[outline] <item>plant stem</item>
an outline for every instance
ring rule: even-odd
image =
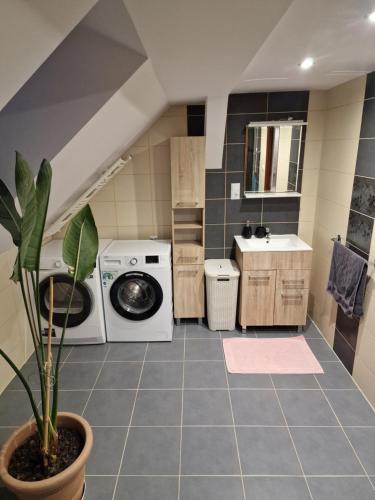
[[[36,271],[36,276],[34,279],[34,275],[32,272],[31,275],[33,285],[34,295],[34,299],[36,307],[36,313],[38,325],[39,335],[39,340],[40,348],[42,359],[43,365],[45,361],[44,357],[43,340],[42,330],[41,317],[40,308],[39,285],[39,271]]]
[[[21,381],[29,397],[35,419],[40,437],[42,438],[43,434],[43,427],[41,419],[38,412],[37,407],[31,390],[26,380],[21,372],[13,362],[1,348],[0,350],[0,354],[8,363],[15,372]]]
[[[47,357],[45,365],[45,379],[46,383],[45,392],[45,407],[43,413],[43,454],[44,466],[48,468],[50,451],[49,434],[49,423],[50,417],[49,413],[50,409],[50,382],[52,363],[52,349],[51,344],[53,315],[54,293],[53,277],[51,275],[49,282],[49,289],[50,293],[49,298],[49,313],[48,328],[47,351]]]

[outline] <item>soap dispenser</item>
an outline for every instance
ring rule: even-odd
[[[251,238],[252,234],[252,230],[249,219],[246,223],[246,224],[243,229],[242,234],[243,238],[247,239]]]

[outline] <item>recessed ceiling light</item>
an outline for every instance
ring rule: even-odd
[[[308,57],[304,59],[300,65],[301,69],[302,69],[306,70],[311,68],[312,67],[314,63],[314,59],[312,57]]]
[[[368,20],[371,22],[375,23],[375,11],[371,12],[368,16]]]

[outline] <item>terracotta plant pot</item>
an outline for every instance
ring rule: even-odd
[[[75,429],[81,434],[84,441],[84,446],[76,461],[63,471],[55,476],[47,479],[32,482],[22,481],[14,478],[8,472],[8,466],[12,455],[17,448],[24,443],[26,439],[36,432],[36,426],[35,422],[28,422],[15,431],[9,438],[3,446],[0,453],[0,477],[6,487],[16,495],[19,500],[80,500],[83,494],[84,486],[85,466],[92,448],[93,442],[93,436],[91,428],[87,421],[76,414],[63,412],[58,414],[58,426]]]

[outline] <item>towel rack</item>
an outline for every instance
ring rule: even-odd
[[[342,243],[342,239],[340,234],[338,234],[337,237],[331,238],[331,241],[335,242],[336,241],[340,243]],[[370,265],[373,265],[375,268],[375,258],[374,260],[370,262],[369,260],[368,264]]]

